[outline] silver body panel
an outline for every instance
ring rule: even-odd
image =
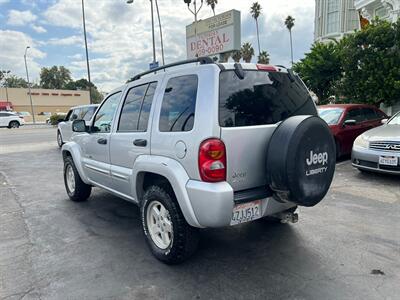
[[[372,129],[364,133],[363,135],[369,142],[369,147],[365,148],[354,145],[352,151],[352,165],[357,168],[364,170],[390,174],[400,175],[400,125],[391,125],[385,124],[385,125]],[[399,165],[395,168],[379,165],[379,158],[380,156],[398,157]]]
[[[165,177],[171,185],[182,212],[187,222],[193,227],[217,227],[229,225],[234,205],[234,192],[265,185],[266,145],[277,125],[270,125],[229,128],[221,128],[218,121],[219,101],[219,78],[220,68],[215,64],[194,67],[178,68],[139,79],[111,92],[122,91],[120,101],[109,133],[81,133],[73,135],[71,141],[63,146],[62,151],[64,155],[68,154],[72,156],[82,180],[86,183],[103,188],[119,197],[139,204],[141,199],[140,183],[144,173],[154,173]],[[198,77],[198,89],[193,130],[186,132],[159,132],[159,120],[163,96],[169,78],[196,73]],[[116,129],[125,96],[130,88],[154,81],[158,82],[151,108],[147,132],[138,132],[120,133]],[[216,183],[201,182],[198,167],[198,153],[201,142],[212,137],[221,138],[226,145],[227,153],[227,181]],[[280,203],[270,198],[264,198],[262,202],[262,215],[264,216],[283,211],[295,205],[291,203]],[[132,142],[136,139],[146,139],[149,143],[144,147],[135,147]],[[96,142],[100,137],[107,139],[107,145],[101,145]],[[256,69],[254,64],[242,64],[243,68]],[[225,68],[233,68],[233,64],[224,64]]]

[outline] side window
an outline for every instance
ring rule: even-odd
[[[93,115],[96,109],[96,107],[88,107],[87,110],[86,109],[82,115],[82,119],[86,121],[89,121]]]
[[[139,119],[138,128],[139,131],[147,131],[147,129],[149,118],[150,111],[152,103],[154,97],[157,84],[157,82],[152,82],[154,83],[150,83],[143,101]]]
[[[127,132],[133,131],[137,131],[138,127],[138,123],[139,119],[141,106],[148,87],[148,84],[143,85],[131,88],[128,92],[123,105],[119,122],[118,131]]]
[[[0,117],[5,117],[8,116],[4,113],[0,113]]]
[[[364,108],[362,109],[363,113],[363,114],[366,120],[375,120],[379,118],[377,115],[375,110],[371,108]]]
[[[76,108],[72,111],[72,112],[70,116],[69,121],[73,121],[77,119],[79,119],[79,113],[80,109]]]
[[[193,129],[198,85],[198,79],[197,75],[186,75],[169,79],[163,98],[159,124],[159,130],[162,132],[170,132],[189,131]]]
[[[103,103],[103,104],[97,112],[94,123],[92,129],[94,132],[98,132],[105,133],[110,132],[112,123],[114,116],[116,110],[120,99],[121,93],[122,92],[118,92],[114,94],[113,94],[106,99]]]
[[[348,111],[346,116],[345,120],[355,120],[357,122],[361,122],[365,120],[363,113],[362,115],[362,110],[358,108],[354,109],[352,109]]]

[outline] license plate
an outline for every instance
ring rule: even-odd
[[[261,200],[257,200],[250,202],[236,205],[233,209],[230,225],[234,225],[243,223],[247,222],[261,218]]]
[[[392,157],[384,156],[380,156],[379,159],[379,163],[380,165],[397,166],[398,164],[398,157]]]

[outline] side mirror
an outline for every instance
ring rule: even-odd
[[[388,119],[384,118],[386,119],[382,119],[381,122],[382,124],[386,124],[388,121]]]
[[[72,124],[72,131],[75,132],[87,132],[87,128],[86,123],[84,120],[74,120]]]
[[[343,125],[344,127],[347,126],[353,126],[357,124],[356,120],[350,119],[352,120],[348,120],[344,121]]]

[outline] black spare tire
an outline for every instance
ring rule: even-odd
[[[267,152],[267,181],[269,186],[273,192],[275,199],[282,202],[292,202],[302,206],[314,206],[322,200],[328,191],[333,178],[336,163],[335,144],[334,139],[328,126],[323,120],[315,116],[306,116],[294,116],[287,119],[280,124],[275,131],[270,140]]]

